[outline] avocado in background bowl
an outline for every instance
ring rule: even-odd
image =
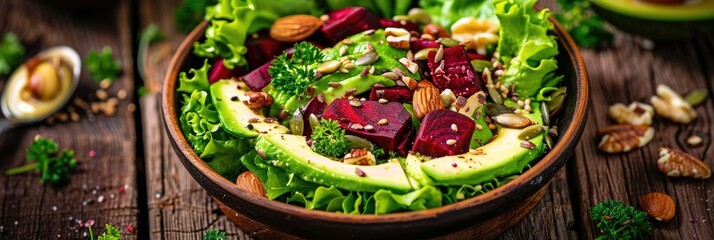
[[[619,1],[605,0],[593,0],[593,8],[598,14],[617,27],[627,32],[635,34],[655,40],[678,40],[690,38],[695,36],[714,32],[714,1],[710,0],[688,0],[681,3],[657,3],[638,0],[623,0]]]

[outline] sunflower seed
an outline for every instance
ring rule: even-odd
[[[342,66],[342,62],[336,61],[328,61],[323,63],[315,70],[319,73],[325,74],[329,74],[333,73],[338,70]]]
[[[393,72],[387,72],[381,75],[381,76],[392,80],[396,80],[395,81],[400,79],[400,76]]]
[[[370,29],[363,32],[363,34],[367,36],[372,35],[375,31],[374,29]]]
[[[344,56],[347,52],[347,47],[345,46],[341,46],[343,47],[340,47],[339,51],[339,55],[342,56]]]
[[[369,65],[377,61],[379,57],[379,55],[375,52],[373,51],[362,54],[359,58],[356,59],[354,63],[359,66]]]
[[[439,49],[438,49],[434,58],[434,62],[440,62],[443,58],[444,50],[444,46],[442,45],[440,45]]]
[[[352,100],[354,101],[350,101],[350,105],[354,107],[361,107],[362,105],[361,101],[356,101]]]
[[[378,103],[385,104],[389,102],[387,99],[381,98],[378,100],[380,102]]]
[[[533,125],[525,128],[521,131],[518,137],[519,139],[523,140],[527,140],[532,139],[544,133],[545,131],[545,127],[541,125]]]
[[[528,126],[532,124],[532,121],[528,118],[524,116],[517,114],[510,113],[506,113],[491,117],[494,122],[505,127],[512,128],[523,128]]]
[[[365,128],[360,124],[355,124],[357,123],[353,124],[349,127],[352,129],[359,130],[361,130]]]
[[[552,138],[551,139],[550,135],[545,135],[544,139],[546,144],[549,149],[553,149],[554,145]]]
[[[399,76],[401,77],[406,76],[407,76],[407,74],[399,68],[393,68],[392,71],[393,72]]]
[[[455,145],[457,141],[454,139],[448,139],[446,142],[446,144],[450,146]]]
[[[389,122],[388,121],[387,119],[382,119],[378,121],[378,124],[381,125],[385,125]]]
[[[456,124],[451,124],[451,128],[454,132],[458,132],[458,128]]]
[[[374,129],[375,128],[371,125],[367,125],[363,127],[365,128],[364,129],[369,131]]]

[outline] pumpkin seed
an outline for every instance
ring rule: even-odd
[[[479,72],[483,72],[484,70],[484,69],[488,68],[489,70],[493,70],[493,66],[492,62],[485,60],[476,59],[471,61],[470,62],[475,71]]]
[[[315,114],[310,114],[308,118],[309,122],[310,125],[313,130],[317,128],[318,127],[320,123],[318,119]]]
[[[532,124],[532,121],[528,118],[519,114],[510,113],[506,113],[491,117],[492,120],[502,126],[510,128],[524,128]]]
[[[550,112],[549,112],[547,104],[545,102],[541,102],[540,105],[540,109],[542,117],[543,123],[546,126],[550,126]]]
[[[438,49],[436,48],[425,48],[423,49],[418,51],[414,56],[415,59],[418,60],[424,60],[428,59],[428,53],[432,51],[436,51]]]
[[[548,148],[549,149],[553,149],[554,145],[554,143],[550,135],[545,135],[544,140],[545,138],[545,142]]]
[[[374,146],[371,142],[366,139],[357,136],[351,135],[344,135],[345,139],[347,142],[348,146],[352,149],[365,149],[369,151],[370,151],[374,150]]]
[[[329,74],[333,73],[339,69],[342,65],[342,62],[332,60],[334,61],[328,61],[323,63],[319,66],[318,67],[316,71],[319,73],[325,74]]]
[[[297,110],[296,110],[289,122],[291,133],[291,134],[298,135],[302,135],[304,131],[304,123],[303,119],[302,114],[299,109]]]
[[[354,64],[360,66],[369,65],[377,61],[379,57],[379,55],[375,52],[373,51],[362,54],[359,58],[357,58],[354,63]]]
[[[494,117],[502,114],[506,114],[513,113],[513,111],[506,106],[501,104],[489,103],[487,103],[485,107],[486,107],[486,114],[491,117]]]
[[[500,91],[496,88],[492,79],[490,70],[486,69],[485,68],[482,75],[486,77],[487,80],[486,87],[491,98],[495,103],[502,104],[503,102],[504,101]]]
[[[560,87],[558,90],[554,91],[551,95],[552,100],[548,102],[548,108],[549,112],[554,114],[559,108],[563,105],[566,94],[567,87]]]
[[[518,138],[522,140],[527,140],[532,139],[544,133],[545,131],[545,127],[541,125],[532,125],[523,129],[519,135]]]
[[[416,22],[422,25],[425,25],[431,23],[432,21],[430,14],[428,13],[424,10],[420,8],[411,8],[407,14],[407,17]]]
[[[451,47],[459,45],[460,42],[451,38],[442,37],[442,38],[437,39],[436,42],[447,47]]]
[[[693,106],[696,106],[702,103],[707,99],[709,94],[708,90],[703,88],[698,88],[700,89],[695,89],[689,92],[684,98],[684,100]]]

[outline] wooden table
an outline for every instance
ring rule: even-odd
[[[80,165],[67,185],[57,188],[41,185],[35,173],[9,177],[0,174],[0,239],[18,239],[87,238],[87,229],[79,227],[78,221],[94,220],[95,231],[103,232],[105,222],[119,227],[126,239],[200,239],[206,229],[223,229],[233,238],[244,239],[255,233],[244,233],[222,215],[207,193],[190,177],[173,152],[161,123],[159,87],[172,54],[184,36],[175,30],[172,17],[173,9],[181,0],[116,1],[103,8],[86,11],[63,10],[36,0],[0,0],[0,33],[11,31],[17,33],[27,47],[27,57],[47,47],[64,44],[73,47],[84,57],[90,49],[112,46],[115,56],[121,60],[123,72],[109,90],[111,96],[123,89],[130,93],[128,99],[120,101],[116,116],[91,119],[83,114],[80,121],[20,127],[0,137],[0,171],[25,164],[24,153],[36,134],[55,139],[62,148],[74,149]],[[706,87],[711,93],[714,80],[714,38],[710,36],[681,42],[659,43],[651,50],[641,47],[640,38],[618,32],[613,48],[601,50],[584,50],[582,54],[589,70],[592,96],[589,120],[574,159],[553,180],[545,196],[525,220],[502,235],[500,239],[565,239],[592,238],[596,233],[588,212],[595,203],[612,198],[635,205],[642,195],[654,191],[664,192],[674,196],[678,207],[676,217],[667,223],[654,223],[653,237],[657,239],[714,239],[714,183],[710,180],[692,180],[666,177],[656,169],[657,148],[661,146],[680,148],[714,165],[714,148],[712,128],[714,124],[714,104],[711,99],[696,109],[700,117],[690,125],[677,125],[659,117],[655,118],[656,137],[648,146],[627,154],[609,155],[596,150],[595,129],[614,124],[607,116],[607,106],[619,102],[648,101],[658,84],[667,84],[680,94],[695,88]],[[145,62],[148,77],[142,83],[134,63],[139,30],[151,23],[157,24],[166,37],[165,41],[152,45]],[[98,86],[84,71],[77,96],[91,101]],[[689,147],[683,140],[693,133],[699,134],[705,141],[702,147]],[[154,91],[142,97],[134,94],[141,84]],[[132,113],[126,107],[132,103],[139,107]],[[543,5],[552,7],[552,1],[545,1]],[[0,84],[8,77],[2,76]]]

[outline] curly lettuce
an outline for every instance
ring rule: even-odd
[[[205,19],[211,23],[205,33],[206,40],[203,42],[198,42],[194,43],[194,54],[203,57],[219,57],[223,58],[224,64],[227,68],[232,69],[237,66],[246,66],[248,63],[244,55],[248,52],[245,43],[247,36],[260,30],[268,29],[276,19],[282,16],[297,14],[307,14],[318,15],[322,14],[322,10],[318,6],[316,1],[304,0],[286,0],[264,1],[238,0],[219,0],[217,5],[207,7]]]
[[[359,6],[363,7],[375,15],[380,16],[386,18],[391,18],[396,15],[405,15],[411,6],[412,4],[412,0],[368,0],[356,1],[334,0],[326,0],[325,3],[329,10],[336,10],[341,9],[346,7]]]
[[[475,17],[479,19],[489,19],[496,20],[496,17],[494,16],[495,8],[493,4],[495,0],[419,0],[419,6],[425,10],[431,15],[433,22],[438,24],[447,28],[461,18],[466,17]]]
[[[555,86],[562,81],[562,76],[556,75],[557,63],[554,57],[558,55],[558,46],[554,36],[548,35],[548,31],[554,27],[548,20],[549,10],[536,11],[533,7],[537,0],[500,0],[495,3],[496,10],[495,14],[500,22],[500,29],[498,47],[499,59],[507,69],[500,80],[504,85],[509,87],[515,84],[515,90],[521,98],[531,97],[537,94],[542,88]]]

